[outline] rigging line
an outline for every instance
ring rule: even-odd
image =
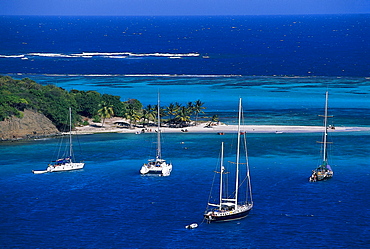
[[[212,197],[212,190],[213,190],[216,177],[216,174],[214,174],[211,187],[209,194],[208,202],[207,202],[206,210],[208,210],[208,203],[210,203],[210,201]],[[218,167],[219,169],[219,163],[221,162],[218,162],[215,167],[216,171],[217,169]],[[219,151],[219,159],[220,157],[221,151],[220,153]]]
[[[245,180],[248,180],[247,184],[248,190],[246,192],[246,200],[248,203],[248,196],[250,197],[251,203],[253,203],[252,190],[252,188],[250,174],[249,160],[247,144],[247,136],[245,132],[244,137],[244,146],[245,150],[246,164],[246,176]],[[244,180],[243,181],[244,183]]]
[[[82,148],[79,137],[76,129],[75,134],[75,136],[77,139],[79,150],[80,154],[82,154]]]

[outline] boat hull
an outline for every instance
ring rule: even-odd
[[[35,174],[39,174],[48,173],[48,171],[46,170],[33,170],[31,171]]]
[[[47,169],[48,172],[54,172],[67,171],[78,170],[83,168],[84,167],[84,163],[64,163],[66,164],[58,165],[50,165]]]
[[[49,165],[46,170],[33,170],[31,171],[35,174],[40,174],[52,172],[58,172],[67,171],[78,170],[84,168],[85,163],[76,163],[70,162],[72,163],[66,163],[59,165]]]
[[[332,178],[333,176],[333,171],[329,170],[325,170],[327,171],[313,171],[312,175],[309,177],[309,181],[312,182],[321,181]]]
[[[250,212],[253,206],[252,204],[246,204],[248,205],[244,205],[241,207],[236,211],[218,211],[220,210],[209,211],[208,213],[204,214],[204,216],[208,223],[215,222],[223,222],[241,219],[247,217]]]
[[[143,165],[141,169],[140,168],[140,172],[142,175],[149,174],[154,174],[164,176],[169,176],[172,170],[172,164],[167,164],[166,162],[154,163],[150,162],[148,163]]]

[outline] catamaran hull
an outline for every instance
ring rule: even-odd
[[[147,166],[147,164],[144,164],[140,170],[140,172],[142,175],[149,174],[154,174],[164,176],[169,176],[172,170],[172,166],[171,164],[166,166]]]

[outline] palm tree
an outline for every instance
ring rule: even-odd
[[[211,119],[211,122],[219,122],[219,118],[218,115],[213,115]]]
[[[176,114],[176,111],[178,107],[176,107],[176,105],[172,103],[167,107],[166,106],[166,111],[167,113],[170,117],[170,123],[172,120],[172,116]]]
[[[130,122],[130,128],[132,128],[132,124],[133,122],[136,126],[136,122],[141,119],[140,118],[140,117],[137,111],[132,107],[131,106],[125,114],[125,118],[129,120]]]
[[[183,106],[178,110],[177,114],[176,119],[178,119],[180,122],[183,127],[183,123],[191,122],[190,117],[189,109]]]
[[[199,101],[201,100],[196,100],[198,101],[195,101],[193,106],[193,110],[196,116],[196,117],[195,125],[197,125],[198,114],[200,113],[204,113],[203,109],[207,109],[204,107],[203,108],[204,102]]]
[[[164,108],[160,107],[159,111],[161,119],[163,118],[161,117],[166,117],[167,115],[166,108]],[[158,109],[158,106],[157,107]]]
[[[193,113],[194,115],[194,109],[193,102],[188,102],[187,107],[190,117]]]
[[[150,106],[152,105],[147,105],[145,109],[143,109],[143,113],[142,118],[144,118],[144,124],[147,119],[149,123],[151,119],[152,120],[155,120],[156,116],[155,107]]]
[[[213,123],[217,123],[218,126],[219,122],[219,116],[217,115],[213,115],[211,119],[211,120],[207,126],[207,127],[211,127]]]
[[[99,105],[98,115],[103,119],[102,127],[104,127],[105,120],[106,118],[110,118],[114,115],[113,106],[108,104],[104,101],[102,101]]]
[[[149,120],[150,116],[150,114],[148,110],[147,109],[143,109],[142,112],[141,119],[143,120],[143,124],[144,128],[146,123],[147,125],[146,120]]]

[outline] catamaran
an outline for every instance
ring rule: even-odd
[[[72,139],[72,123],[71,108],[69,108],[69,124],[70,128],[69,133],[69,144],[67,148],[62,157],[59,158],[55,161],[49,164],[46,170],[33,170],[32,172],[35,174],[39,174],[51,172],[68,171],[81,169],[84,167],[85,163],[81,162],[72,162],[74,161],[74,157]]]
[[[228,174],[224,165],[224,143],[221,144],[221,150],[220,171],[215,173],[220,174],[220,178],[218,196],[218,203],[212,203],[208,202],[207,208],[204,216],[208,223],[213,222],[221,222],[241,219],[247,216],[253,207],[250,173],[248,161],[246,138],[246,133],[240,131],[242,108],[242,101],[240,98],[239,103],[239,110],[237,143],[236,162],[230,164],[235,165],[235,183],[232,194],[227,195],[226,191],[227,187],[224,180],[224,175]],[[243,146],[245,150],[245,163],[240,162],[241,147]],[[244,164],[246,166],[245,170],[245,174],[242,178],[240,166]],[[242,197],[242,189],[245,193],[244,199]],[[241,141],[242,134],[244,139]],[[240,143],[243,142],[243,145]]]
[[[328,140],[328,131],[327,118],[333,116],[328,116],[328,92],[326,92],[325,111],[323,118],[324,116],[324,127],[323,142],[319,142],[323,144],[323,161],[317,168],[313,170],[311,175],[309,179],[310,182],[314,182],[323,180],[334,177],[333,176],[333,171],[328,163],[328,159],[327,144],[330,143],[326,140]]]
[[[167,163],[166,160],[162,159],[161,152],[161,146],[160,115],[160,104],[159,97],[158,95],[157,114],[158,127],[157,134],[157,151],[155,159],[149,159],[148,162],[143,164],[140,170],[140,173],[144,175],[147,174],[158,174],[162,176],[169,176],[171,173],[172,169],[172,165],[171,163]]]

